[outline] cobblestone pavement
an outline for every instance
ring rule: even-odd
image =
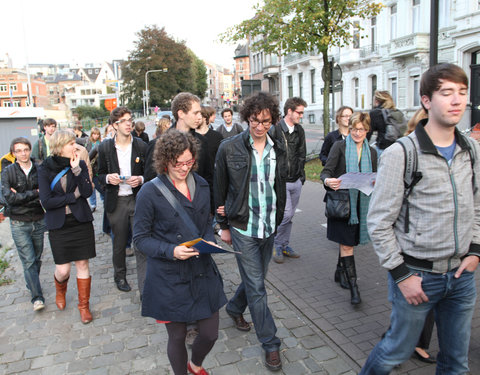
[[[136,289],[135,258],[128,258],[128,280],[134,291],[127,293],[119,292],[113,283],[110,239],[101,232],[101,209],[94,213],[97,238],[97,257],[91,261],[92,281],[91,309],[94,317],[93,323],[84,326],[79,319],[74,266],[67,294],[67,308],[62,312],[56,308],[53,278],[54,264],[46,238],[41,279],[47,306],[44,311],[37,313],[32,312],[29,294],[25,287],[22,269],[15,249],[9,251],[7,255],[11,265],[6,274],[15,282],[0,288],[0,374],[171,374],[166,352],[167,333],[164,326],[140,315],[139,292]],[[349,304],[349,291],[342,289],[333,282],[333,273],[337,256],[337,245],[326,240],[325,219],[323,212],[323,188],[320,184],[307,182],[303,190],[298,212],[295,217],[291,244],[302,256],[298,259],[286,259],[284,264],[272,263],[267,279],[269,305],[275,318],[282,343],[283,374],[356,374],[371,350],[388,326],[390,309],[386,296],[386,272],[379,267],[377,258],[370,246],[359,247],[355,252],[359,277],[359,285],[363,302],[358,308]],[[263,353],[254,332],[244,333],[236,331],[231,320],[222,308],[219,339],[203,364],[211,374],[270,374],[263,364]],[[231,297],[240,280],[233,255],[214,255],[223,276],[227,295]],[[477,309],[472,326],[470,365],[473,374],[480,373],[480,315]],[[398,374],[434,374],[434,366],[428,366],[416,360],[409,360],[393,373]],[[0,227],[0,237],[4,246],[12,246],[7,219]],[[435,336],[430,349],[434,355],[439,349]]]

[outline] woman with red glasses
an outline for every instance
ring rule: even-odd
[[[219,310],[227,301],[223,289],[223,281],[216,265],[210,254],[200,254],[192,247],[187,247],[182,244],[198,237],[213,243],[215,239],[211,223],[209,186],[205,180],[193,171],[196,165],[197,143],[192,135],[170,128],[156,143],[154,153],[154,162],[158,177],[144,184],[137,196],[134,223],[134,240],[138,250],[148,256],[146,277],[142,297],[142,315],[154,318],[160,323],[165,323],[168,335],[167,352],[174,374],[187,374],[187,369],[191,374],[209,375],[201,365],[218,338]],[[157,186],[158,180],[172,193],[173,199],[185,212],[196,228],[192,228],[185,223],[179,209],[174,210],[164,194]],[[188,322],[196,322],[199,333],[192,346],[191,360],[189,362],[185,341]]]

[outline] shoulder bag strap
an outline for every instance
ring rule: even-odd
[[[54,187],[59,180],[67,173],[70,168],[71,167],[65,167],[64,169],[57,174],[53,180],[50,185],[51,190],[53,190]]]
[[[157,189],[159,190],[161,194],[165,197],[172,207],[180,216],[188,228],[196,238],[200,238],[201,236],[196,226],[191,219],[184,209],[172,193],[158,177],[155,177],[152,181]]]

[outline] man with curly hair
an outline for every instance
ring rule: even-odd
[[[243,319],[243,314],[248,305],[257,335],[266,353],[265,366],[272,371],[281,370],[282,365],[279,352],[280,341],[276,334],[276,326],[267,303],[267,295],[264,280],[272,254],[276,228],[282,221],[286,198],[286,177],[281,167],[285,162],[285,149],[271,139],[267,133],[272,124],[277,123],[280,117],[278,102],[271,94],[261,92],[247,98],[240,113],[243,120],[250,124],[247,130],[222,142],[217,153],[214,180],[215,204],[217,208],[217,220],[221,228],[221,239],[228,244],[233,244],[234,250],[240,253],[236,257],[242,281],[234,296],[227,304],[226,311],[234,321],[236,328],[242,331],[250,331],[250,325]]]

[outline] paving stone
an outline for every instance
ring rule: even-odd
[[[303,366],[301,362],[297,362],[295,363],[284,363],[282,366],[282,372],[286,375],[299,375],[308,374],[309,372],[305,366]]]
[[[235,352],[229,351],[230,352],[220,353],[216,354],[215,356],[217,360],[221,366],[225,365],[232,364],[241,360],[241,358],[239,354]]]
[[[321,362],[326,361],[330,359],[335,358],[339,355],[329,347],[327,346],[323,346],[323,347],[312,349],[310,352],[313,358]]]
[[[8,363],[6,368],[3,373],[6,374],[15,374],[29,370],[31,365],[31,361],[32,360],[28,359],[26,360],[18,361],[10,363]]]
[[[293,349],[289,349],[282,351],[284,356],[286,357],[289,362],[296,362],[306,358],[309,356],[309,353],[305,350],[301,348],[291,348]]]
[[[50,366],[54,364],[54,356],[52,355],[48,355],[46,356],[34,358],[32,359],[31,366],[32,369],[42,368]]]
[[[297,346],[298,344],[298,342],[296,338],[292,337],[288,337],[283,339],[283,345],[287,347],[288,348],[292,348]]]

